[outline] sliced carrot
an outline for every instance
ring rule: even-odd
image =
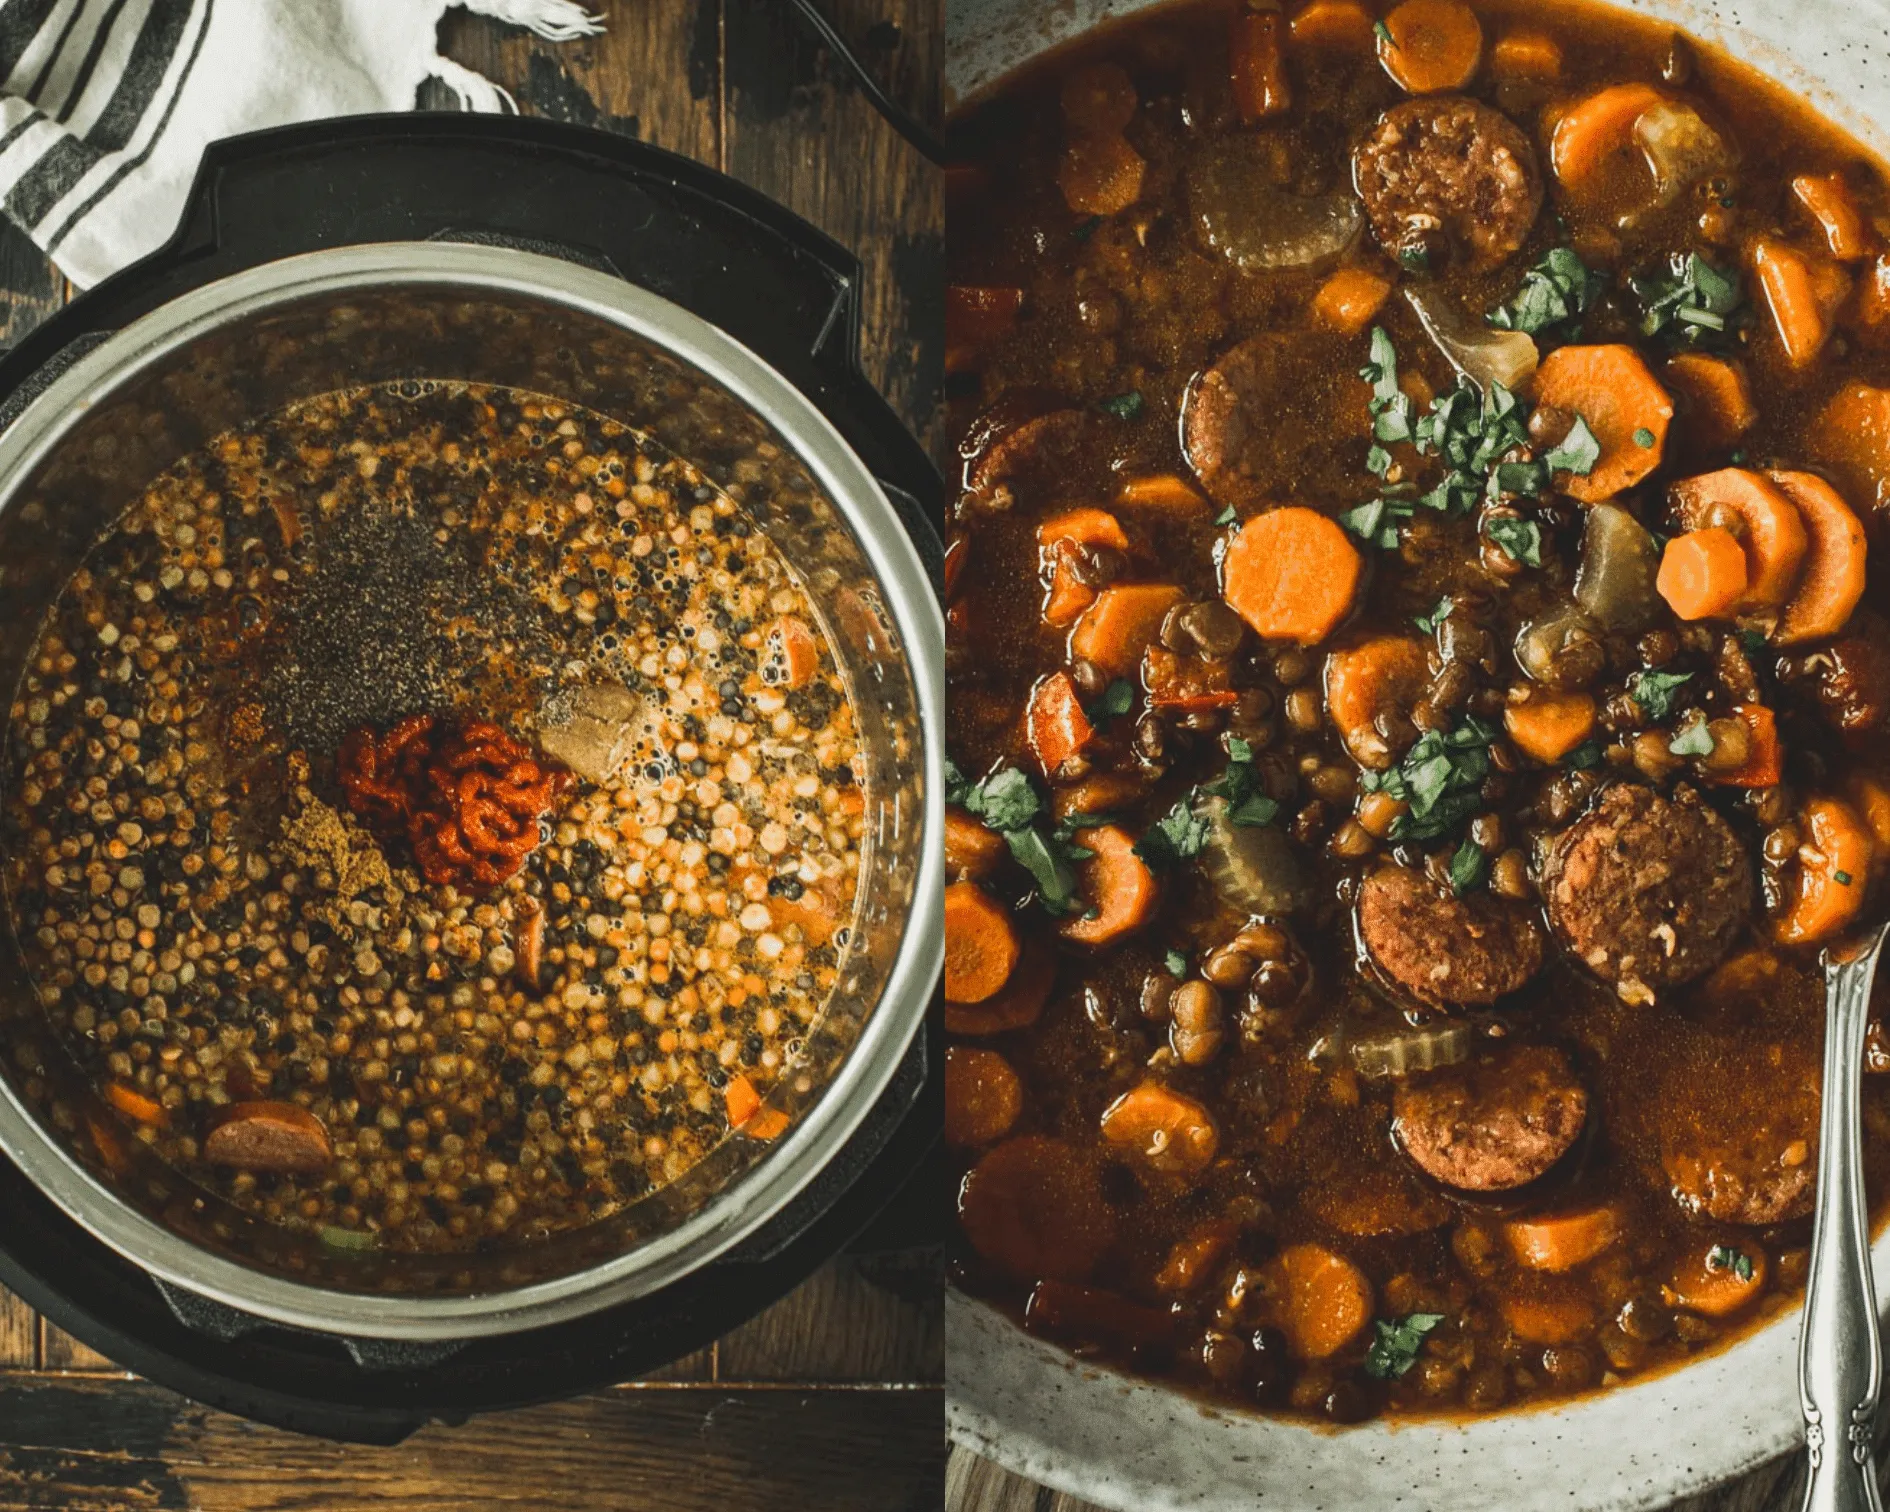
[[[160,1128],[168,1124],[168,1115],[160,1103],[133,1088],[117,1082],[110,1082],[104,1088],[105,1099],[119,1112],[134,1122],[149,1127]]]
[[[1083,709],[1078,691],[1069,673],[1060,670],[1039,680],[1032,692],[1026,715],[1026,739],[1046,777],[1053,776],[1073,757],[1080,755],[1094,737],[1093,727]]]
[[[1120,133],[1133,121],[1140,102],[1137,90],[1127,71],[1121,65],[1111,62],[1099,62],[1077,68],[1065,77],[1060,87],[1059,98],[1064,121],[1076,133]]]
[[[1413,95],[1463,89],[1475,75],[1482,59],[1483,32],[1475,13],[1461,0],[1403,0],[1385,16],[1377,50],[1380,61],[1394,82]]]
[[[1682,1258],[1663,1292],[1663,1299],[1671,1306],[1712,1317],[1729,1317],[1746,1307],[1763,1293],[1770,1267],[1764,1251],[1743,1238],[1737,1247],[1715,1244]],[[1743,1267],[1738,1263],[1741,1256],[1747,1262]]]
[[[1620,1210],[1610,1203],[1557,1213],[1510,1219],[1501,1226],[1504,1239],[1518,1263],[1534,1271],[1563,1272],[1580,1267],[1612,1247],[1622,1237],[1623,1225]]]
[[[1165,1262],[1153,1281],[1157,1289],[1169,1293],[1182,1294],[1194,1290],[1222,1260],[1239,1234],[1239,1226],[1229,1219],[1209,1219],[1201,1223],[1173,1245]]]
[[[1788,496],[1804,521],[1809,544],[1797,590],[1785,605],[1772,639],[1780,645],[1790,645],[1835,635],[1844,628],[1865,590],[1867,565],[1867,539],[1861,522],[1834,488],[1822,478],[1805,472],[1771,471],[1766,476]]]
[[[1759,417],[1743,368],[1731,359],[1695,352],[1683,352],[1669,359],[1662,371],[1663,382],[1680,403],[1679,417],[1687,437],[1703,450],[1716,450],[1731,446]]]
[[[959,879],[977,879],[987,876],[996,869],[1009,849],[1002,835],[984,825],[963,809],[948,805],[945,814],[945,851],[947,870]]]
[[[1076,831],[1075,843],[1095,854],[1078,866],[1082,897],[1088,901],[1089,911],[1073,916],[1059,926],[1064,938],[1095,946],[1108,944],[1148,922],[1159,899],[1159,885],[1154,875],[1134,849],[1135,839],[1120,826],[1110,825]]]
[[[733,1128],[739,1128],[748,1123],[762,1109],[762,1098],[752,1082],[745,1074],[737,1074],[728,1081],[724,1089],[725,1106],[729,1124]]]
[[[1806,836],[1799,849],[1793,890],[1784,913],[1775,921],[1774,936],[1782,944],[1809,944],[1826,940],[1846,927],[1862,908],[1875,848],[1869,829],[1849,805],[1832,797],[1808,801],[1801,816],[1801,827]]]
[[[1743,601],[1748,587],[1746,554],[1738,539],[1726,529],[1712,528],[1684,532],[1667,541],[1656,577],[1656,589],[1678,617],[1687,621],[1724,617]]]
[[[1115,503],[1119,508],[1142,509],[1178,515],[1194,514],[1204,508],[1207,501],[1202,493],[1179,475],[1171,473],[1134,476],[1124,480],[1115,498]]]
[[[1634,140],[1634,126],[1644,112],[1662,101],[1662,95],[1645,84],[1627,83],[1607,86],[1577,102],[1558,117],[1551,136],[1551,162],[1556,178],[1570,193],[1582,198],[1599,197],[1616,175],[1620,164],[1631,155],[1635,169],[1645,173],[1645,160]]]
[[[1849,277],[1841,267],[1823,255],[1807,253],[1776,238],[1760,237],[1754,243],[1750,254],[1754,273],[1789,364],[1801,369],[1815,360],[1832,332],[1836,314],[1849,288]]]
[[[1337,523],[1314,509],[1289,505],[1249,519],[1229,544],[1222,563],[1224,600],[1264,638],[1313,646],[1328,637],[1352,610],[1363,569],[1361,555]]]
[[[1868,257],[1872,250],[1872,239],[1850,188],[1840,173],[1820,175],[1801,174],[1792,179],[1791,186],[1794,196],[1822,233],[1830,254],[1840,261],[1856,261]]]
[[[1742,610],[1777,608],[1790,598],[1801,578],[1810,544],[1804,517],[1777,480],[1747,469],[1728,468],[1682,480],[1671,487],[1669,499],[1674,515],[1689,531],[1722,530],[1733,535],[1744,550],[1746,587],[1737,607]]]
[[[1060,820],[1086,815],[1106,815],[1135,804],[1145,795],[1149,779],[1137,771],[1097,772],[1073,784],[1055,787],[1051,796],[1053,813]]]
[[[1026,1302],[1023,1326],[1032,1333],[1087,1344],[1112,1344],[1120,1347],[1154,1349],[1171,1345],[1179,1322],[1171,1311],[1134,1302],[1117,1292],[1049,1278],[1036,1284]]]
[[[1291,18],[1288,28],[1292,45],[1309,50],[1364,53],[1373,47],[1373,16],[1359,0],[1312,0]]]
[[[769,666],[778,669],[781,685],[791,689],[803,688],[818,674],[820,662],[820,641],[804,620],[795,615],[785,615],[774,621],[765,637],[765,656]]]
[[[1596,1307],[1586,1293],[1573,1287],[1556,1287],[1504,1294],[1499,1303],[1499,1310],[1511,1333],[1524,1342],[1545,1346],[1557,1346],[1571,1343],[1583,1336],[1595,1323]]]
[[[1874,778],[1861,774],[1854,774],[1847,785],[1847,796],[1854,809],[1863,820],[1874,841],[1874,856],[1890,857],[1890,788]]]
[[[1644,479],[1660,465],[1674,403],[1636,350],[1624,344],[1561,346],[1542,360],[1535,376],[1534,401],[1582,417],[1600,445],[1600,457],[1587,475],[1558,474],[1557,486],[1580,501],[1595,502],[1612,497]]]
[[[1509,32],[1497,41],[1492,52],[1492,71],[1498,79],[1507,82],[1545,82],[1558,79],[1562,74],[1563,56],[1560,44],[1547,33],[1531,30]]]
[[[1285,112],[1291,107],[1291,93],[1284,60],[1285,23],[1278,10],[1252,9],[1238,6],[1230,24],[1229,48],[1232,92],[1236,113],[1248,125]]]
[[[1184,1174],[1200,1171],[1210,1164],[1219,1148],[1219,1132],[1210,1113],[1201,1103],[1150,1080],[1141,1083],[1115,1100],[1101,1115],[1100,1130],[1105,1141],[1139,1154],[1155,1170]]]
[[[1095,1162],[1069,1144],[1052,1138],[1028,1135],[1009,1139],[987,1152],[963,1181],[957,1202],[961,1224],[973,1248],[994,1266],[1019,1280],[1056,1279],[1079,1281],[1088,1277],[1114,1239],[1115,1222],[1103,1198]]]
[[[1367,268],[1350,267],[1339,269],[1329,276],[1315,295],[1312,308],[1316,319],[1328,328],[1343,334],[1358,334],[1372,321],[1393,291],[1392,281]]]
[[[1049,580],[1043,615],[1045,622],[1058,628],[1072,623],[1096,600],[1097,591],[1079,578],[1070,561],[1075,550],[1085,546],[1127,550],[1129,540],[1115,516],[1101,509],[1081,508],[1058,514],[1042,522],[1037,530],[1042,568]]]
[[[953,1045],[946,1050],[944,1077],[945,1101],[944,1134],[947,1144],[962,1148],[973,1148],[994,1143],[1008,1134],[1022,1112],[1023,1090],[1020,1078],[1004,1056],[989,1049]]]
[[[1335,1251],[1314,1243],[1298,1243],[1282,1249],[1260,1269],[1262,1306],[1270,1321],[1285,1334],[1290,1351],[1302,1360],[1326,1359],[1336,1354],[1358,1337],[1371,1319],[1374,1297],[1371,1283],[1359,1267]]]
[[[1135,670],[1149,644],[1154,640],[1168,611],[1184,598],[1181,588],[1168,584],[1117,584],[1103,590],[1077,621],[1070,634],[1070,655],[1089,662],[1111,677],[1123,677]]]
[[[1407,714],[1428,685],[1431,675],[1424,644],[1410,636],[1377,636],[1356,646],[1328,652],[1324,670],[1324,687],[1327,710],[1351,756],[1362,766],[1382,769],[1391,765],[1392,749],[1376,726],[1383,714]]]
[[[781,1109],[764,1107],[742,1125],[740,1133],[747,1137],[770,1142],[777,1138],[790,1127],[790,1118]]]
[[[974,1005],[946,1000],[944,1022],[949,1033],[962,1036],[987,1037],[1030,1026],[1038,1019],[1053,985],[1057,968],[1057,956],[1050,946],[1034,937],[1025,941],[1019,962],[1000,991]]]
[[[1596,704],[1591,694],[1576,692],[1558,692],[1539,686],[1528,686],[1521,697],[1505,705],[1504,724],[1510,739],[1522,753],[1543,764],[1554,765],[1592,735],[1596,720]]]
[[[996,994],[1010,977],[1021,951],[1021,943],[1008,911],[973,882],[957,882],[946,887],[944,913],[945,955],[945,992],[948,1000],[969,1004],[980,1003]]]
[[[1017,287],[952,285],[947,288],[945,312],[945,362],[948,375],[974,370],[985,348],[1010,333],[1014,328],[1023,302],[1023,291]]]
[[[1830,465],[1852,496],[1864,498],[1879,512],[1890,506],[1890,388],[1880,388],[1856,379],[1844,385],[1822,410],[1813,425],[1812,434],[1818,460]]]
[[[1710,780],[1719,785],[1759,788],[1776,786],[1782,779],[1782,752],[1774,711],[1764,704],[1740,704],[1731,710],[1748,728],[1750,743],[1748,759],[1736,770],[1712,776]]]
[[[1071,211],[1079,215],[1109,216],[1126,209],[1140,197],[1146,164],[1120,133],[1081,135],[1067,144],[1058,169],[1057,182]]]

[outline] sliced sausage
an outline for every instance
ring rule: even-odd
[[[1411,868],[1389,864],[1368,876],[1359,890],[1357,924],[1360,942],[1376,966],[1402,989],[1429,1004],[1489,1004],[1521,987],[1540,969],[1544,954],[1544,934],[1532,913],[1517,904],[1481,891],[1460,897]]]
[[[1610,788],[1592,811],[1572,828],[1553,849],[1545,877],[1549,920],[1575,955],[1629,1001],[1645,1001],[1658,988],[1692,981],[1722,962],[1752,911],[1753,879],[1748,854],[1726,822],[1690,788],[1679,788],[1670,799],[1645,786],[1623,783]]]
[[[1574,1145],[1587,1119],[1588,1094],[1565,1054],[1551,1046],[1515,1044],[1473,1061],[1402,1081],[1393,1099],[1393,1132],[1400,1146],[1419,1169],[1446,1186],[1469,1192],[1500,1192],[1522,1186],[1545,1175]]]
[[[1095,1163],[1073,1146],[1051,1137],[1028,1135],[1006,1141],[989,1151],[965,1177],[959,1194],[959,1215],[966,1234],[978,1254],[1017,1280],[1086,1280],[1114,1237],[1114,1218],[1103,1199]]]
[[[1689,1214],[1722,1222],[1766,1226],[1808,1213],[1815,1195],[1821,1076],[1815,1053],[1800,1045],[1777,1043],[1752,1045],[1728,1039],[1703,1065],[1689,1059],[1667,1076],[1658,1105],[1660,1163],[1675,1201]]]
[[[315,1174],[326,1170],[333,1159],[333,1146],[327,1129],[318,1117],[295,1104],[273,1101],[236,1102],[203,1142],[203,1155],[209,1163],[251,1172]]]
[[[1064,481],[1094,418],[1082,409],[1059,407],[1047,395],[1031,390],[1010,392],[971,423],[959,447],[963,464],[962,485],[965,495],[984,509],[1001,510],[1010,508],[1020,492],[1052,491]]]
[[[1387,252],[1407,260],[1443,253],[1478,271],[1494,268],[1522,246],[1537,218],[1544,191],[1534,150],[1522,129],[1496,110],[1460,95],[1412,99],[1388,109],[1353,153],[1354,182],[1376,236]]]
[[[1184,400],[1181,420],[1184,452],[1191,467],[1217,502],[1252,508],[1292,496],[1307,477],[1342,462],[1355,468],[1356,434],[1365,425],[1362,410],[1356,431],[1335,419],[1339,405],[1358,396],[1336,394],[1324,384],[1306,382],[1306,371],[1330,367],[1331,337],[1318,333],[1270,333],[1252,337],[1232,348],[1194,382]]]

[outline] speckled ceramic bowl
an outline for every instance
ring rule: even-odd
[[[1077,1362],[974,1298],[948,1294],[948,1414],[953,1439],[1022,1474],[1121,1512],[1281,1509],[1397,1509],[1401,1512],[1629,1512],[1705,1489],[1788,1449],[1802,1438],[1796,1388],[1797,1322],[1790,1316],[1687,1368],[1555,1407],[1457,1424],[1374,1422],[1337,1432],[1221,1411],[1162,1387]],[[1890,7],[1884,0],[1630,0],[1621,8],[1670,20],[1782,80],[1877,152],[1890,157]],[[1030,58],[1108,19],[1144,8],[1149,0],[949,0],[947,100],[966,101]],[[1890,1236],[1874,1249],[1880,1304],[1890,1299]]]

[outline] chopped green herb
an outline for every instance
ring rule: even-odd
[[[1365,543],[1387,551],[1399,546],[1400,538],[1397,522],[1410,517],[1412,510],[1410,503],[1381,497],[1341,513],[1338,519],[1343,528]]]
[[[1591,473],[1599,458],[1601,449],[1599,441],[1584,418],[1578,414],[1568,433],[1558,445],[1547,453],[1543,460],[1554,471],[1566,471],[1585,476]]]
[[[1136,694],[1135,685],[1126,679],[1118,679],[1111,682],[1097,700],[1085,712],[1093,725],[1100,725],[1115,717],[1125,714],[1133,707]]]
[[[1688,726],[1669,744],[1669,751],[1676,756],[1706,756],[1712,754],[1716,744],[1703,717]]]
[[[1210,829],[1208,820],[1194,813],[1191,793],[1179,800],[1134,846],[1135,853],[1155,868],[1166,869],[1198,855],[1204,846]]]
[[[1133,390],[1102,401],[1100,405],[1101,409],[1121,420],[1128,421],[1136,419],[1144,409],[1144,398],[1139,391]]]
[[[1374,1336],[1364,1363],[1366,1373],[1376,1379],[1401,1379],[1413,1365],[1426,1337],[1444,1318],[1439,1313],[1412,1313],[1399,1320],[1373,1320]]]
[[[1373,32],[1378,41],[1389,47],[1396,49],[1397,44],[1387,24],[1382,20],[1377,20],[1373,26]]]
[[[1019,768],[1002,768],[976,783],[969,782],[948,758],[946,766],[946,797],[1003,835],[1014,859],[1031,875],[1044,910],[1058,916],[1071,912],[1076,900],[1075,862],[1088,859],[1093,853],[1071,842],[1075,824],[1071,819],[1047,832],[1042,826],[1048,811],[1030,778]]]
[[[1574,770],[1587,770],[1597,765],[1602,760],[1603,748],[1600,741],[1591,738],[1574,747],[1564,758],[1564,764]]]
[[[1533,567],[1542,566],[1541,551],[1542,539],[1539,525],[1533,520],[1511,515],[1498,515],[1490,519],[1486,527],[1486,533],[1511,559]]]
[[[962,806],[992,828],[1004,832],[1028,827],[1041,811],[1041,801],[1028,775],[1018,768],[1002,768],[979,783],[966,788],[961,799]]]
[[[1164,964],[1169,974],[1177,979],[1185,979],[1188,974],[1189,965],[1187,955],[1181,951],[1170,950],[1165,953]]]
[[[1389,834],[1394,841],[1434,839],[1443,836],[1482,807],[1480,789],[1490,770],[1488,747],[1496,732],[1493,726],[1471,715],[1447,733],[1435,730],[1424,732],[1396,768],[1386,772],[1365,771],[1360,784],[1368,791],[1382,791],[1409,804],[1406,812],[1393,821]]]
[[[1087,242],[1101,223],[1103,218],[1099,216],[1092,215],[1077,224],[1072,231],[1073,238],[1080,243]]]
[[[1748,454],[1742,447],[1731,452],[1728,459],[1731,464],[1737,466],[1743,466],[1748,460]]]
[[[1640,331],[1647,336],[1661,336],[1675,345],[1703,346],[1723,344],[1744,318],[1744,290],[1738,272],[1720,268],[1693,253],[1672,254],[1664,267],[1629,279],[1629,286],[1644,305]]]
[[[1647,669],[1630,679],[1629,694],[1649,722],[1662,722],[1673,713],[1678,689],[1693,677],[1693,673],[1670,673]]]
[[[1738,639],[1743,650],[1749,655],[1755,655],[1764,651],[1768,643],[1765,632],[1747,627],[1738,632]]]
[[[1448,616],[1454,606],[1454,599],[1449,595],[1444,595],[1427,615],[1415,617],[1413,623],[1423,634],[1434,634],[1437,628]]]
[[[1449,878],[1453,891],[1460,896],[1483,886],[1487,880],[1489,867],[1486,853],[1472,840],[1466,837],[1452,856],[1449,866]]]
[[[1740,1250],[1722,1244],[1713,1246],[1709,1251],[1706,1260],[1708,1270],[1731,1270],[1741,1281],[1750,1282],[1754,1275],[1754,1264],[1750,1256]]]
[[[1420,244],[1412,244],[1398,249],[1396,256],[1400,265],[1410,272],[1426,272],[1430,269],[1431,253],[1427,246]]]
[[[945,800],[947,804],[962,806],[969,785],[953,759],[948,754],[943,763],[945,786]]]
[[[1644,427],[1638,427],[1633,434],[1633,439],[1636,445],[1643,449],[1651,449],[1655,447],[1657,438],[1651,429]]]
[[[1219,514],[1215,517],[1214,522],[1217,526],[1226,526],[1236,522],[1238,515],[1234,506],[1230,505],[1221,510]]]
[[[1607,277],[1588,268],[1572,247],[1563,246],[1550,249],[1524,276],[1520,289],[1509,301],[1489,311],[1486,318],[1492,327],[1532,334],[1552,333],[1562,339],[1571,339],[1580,334],[1581,318],[1592,306],[1606,287]]]
[[[1848,871],[1840,870],[1834,872],[1834,879],[1839,885],[1846,886],[1850,886],[1853,881],[1852,875]]]
[[[1199,787],[1195,791],[1199,796],[1223,798],[1227,805],[1227,820],[1234,825],[1244,827],[1262,827],[1273,822],[1279,811],[1279,804],[1261,790],[1258,774],[1253,764],[1252,745],[1238,737],[1229,736],[1228,742],[1229,762],[1221,777]]]
[[[1041,904],[1047,912],[1060,916],[1073,911],[1076,901],[1076,880],[1072,864],[1090,858],[1093,853],[1036,828],[1023,828],[1006,832],[1005,837],[1013,857],[1033,878]]]

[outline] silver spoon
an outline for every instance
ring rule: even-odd
[[[1860,1090],[1869,1000],[1889,924],[1826,952],[1826,1027],[1817,1201],[1810,1267],[1805,1294],[1800,1363],[1801,1406],[1805,1417],[1809,1475],[1803,1512],[1882,1512],[1874,1455],[1874,1436],[1883,1362],[1870,1254],[1869,1213],[1864,1194]]]

